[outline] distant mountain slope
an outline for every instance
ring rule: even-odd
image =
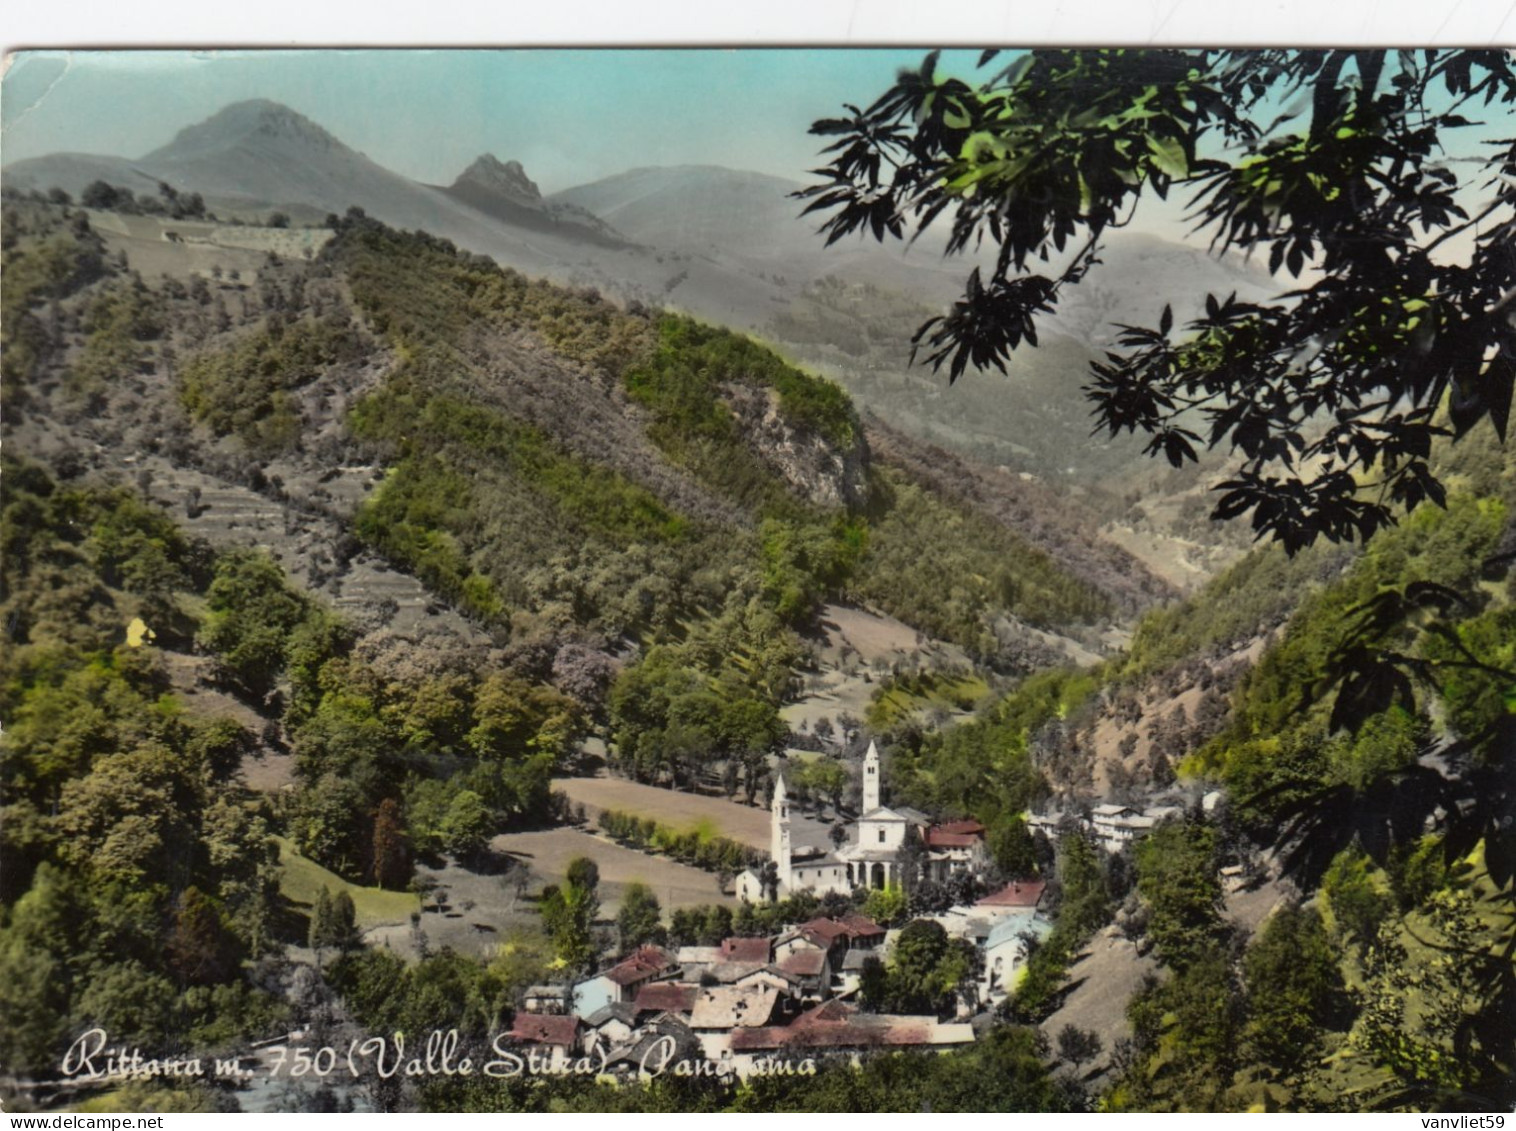
[[[962,262],[943,259],[943,237],[930,231],[910,250],[897,243],[878,244],[871,240],[846,240],[829,248],[817,235],[818,219],[802,215],[804,204],[792,196],[803,184],[772,175],[711,165],[639,168],[553,194],[548,202],[584,207],[637,242],[709,259],[759,277],[780,281],[787,291],[827,275],[899,287],[930,303],[947,302],[961,286]]]
[[[87,186],[98,179],[115,186],[128,188],[135,194],[156,195],[160,178],[144,170],[142,161],[115,156],[75,153],[56,153],[7,164],[4,168],[5,186],[24,192],[44,191],[57,186],[77,198]]]
[[[231,104],[206,120],[181,131],[169,144],[146,155],[141,162],[174,185],[192,187],[208,196],[242,198],[273,203],[305,204],[341,211],[348,205],[397,212],[422,212],[439,207],[431,192],[371,161],[304,116],[280,104],[262,99]]]
[[[549,226],[513,223],[509,217],[485,213],[445,190],[416,183],[377,164],[298,112],[273,101],[257,99],[231,104],[205,120],[181,130],[171,142],[138,160],[82,155],[53,155],[17,162],[4,168],[5,184],[22,190],[45,189],[56,185],[77,196],[92,180],[101,179],[142,192],[154,193],[160,180],[183,192],[200,192],[213,207],[301,208],[340,215],[353,205],[398,227],[427,230],[522,269],[563,277],[564,266],[580,258],[586,242],[605,243],[605,232],[591,224]]]
[[[102,330],[79,347],[69,389],[38,395],[28,434],[34,450],[65,438],[83,397],[118,453],[142,449],[165,418],[175,421],[174,465],[355,523],[364,541],[448,603],[502,634],[575,630],[622,649],[645,637],[671,638],[726,604],[733,584],[764,598],[785,622],[803,623],[820,598],[852,594],[1007,671],[1029,653],[999,630],[1011,621],[1090,638],[1141,603],[1109,578],[1080,577],[1071,563],[1106,558],[1108,550],[1048,549],[977,497],[929,489],[903,460],[877,470],[846,393],[739,335],[669,312],[628,312],[581,287],[568,291],[497,267],[435,235],[403,234],[370,218],[346,217],[314,265],[302,258],[254,257],[243,277],[207,276],[202,245],[150,237],[175,221],[138,215],[128,237],[101,215],[89,225],[102,249],[160,253],[142,296],[141,334],[157,333],[181,359],[173,375],[159,365],[148,382],[107,381],[88,359],[128,347]],[[50,233],[62,225],[62,208],[26,201],[20,208]],[[327,560],[300,571],[329,586],[336,554],[327,546]],[[185,279],[214,281],[210,304],[191,298]],[[81,296],[72,307],[118,300],[102,285],[103,297]],[[176,467],[173,482],[209,490]]]
[[[728,325],[749,329],[763,323],[789,286],[843,265],[843,257],[822,256],[820,247],[812,247],[809,265],[785,257],[808,240],[809,225],[794,224],[794,238],[769,244],[773,258],[746,259],[719,248],[634,247],[572,200],[532,200],[537,188],[524,173],[492,158],[478,160],[446,189],[420,184],[376,164],[306,117],[280,103],[255,99],[227,106],[204,121],[183,129],[170,143],[139,159],[71,154],[26,159],[4,167],[4,184],[21,192],[59,187],[76,196],[96,178],[152,195],[160,180],[183,192],[200,192],[213,210],[240,212],[280,209],[303,216],[342,215],[353,205],[392,227],[426,231],[513,268],[565,284],[596,287],[626,301],[679,308]],[[784,182],[775,181],[769,215],[779,218],[787,207]],[[687,194],[664,204],[675,211],[688,205]],[[891,257],[875,249],[865,249],[869,258]],[[722,230],[713,220],[706,230],[718,236]],[[636,232],[620,233],[641,243]]]
[[[799,229],[795,236],[803,237],[813,225],[803,228],[795,222],[801,206],[788,195],[801,187],[799,183],[764,174],[703,165],[640,168],[551,195],[549,201],[584,208],[639,242],[671,248],[773,253],[776,233]]]
[[[850,237],[828,248],[793,193],[801,183],[715,165],[639,168],[555,194],[548,199],[585,207],[631,237],[652,247],[675,248],[776,287],[767,315],[755,328],[791,355],[820,368],[895,429],[962,455],[1052,479],[1104,486],[1151,466],[1139,438],[1091,436],[1090,406],[1081,393],[1090,359],[1112,344],[1120,324],[1156,324],[1167,301],[1181,320],[1200,311],[1206,292],[1260,300],[1276,290],[1270,278],[1234,257],[1225,259],[1143,232],[1116,232],[1087,278],[1063,296],[1057,311],[1041,320],[1040,348],[1023,347],[1011,358],[1007,372],[969,372],[952,387],[929,367],[912,364],[912,334],[959,295],[976,257],[943,255],[943,223],[924,233],[914,246]],[[722,292],[685,287],[669,296],[708,316],[722,317],[705,306]]]
[[[392,226],[429,231],[510,266],[562,282],[596,285],[623,298],[677,307],[745,329],[759,328],[803,287],[827,276],[901,292],[933,312],[958,296],[973,258],[943,256],[943,231],[930,229],[912,246],[850,238],[828,248],[792,194],[802,183],[762,173],[705,165],[639,168],[543,197],[519,164],[483,155],[446,188],[419,184],[372,161],[302,114],[274,101],[255,99],[229,105],[140,159],[61,153],[12,163],[3,170],[6,185],[24,191],[60,187],[76,196],[94,179],[154,194],[160,181],[226,209],[282,208],[306,214],[342,213],[354,205]],[[1259,297],[1272,287],[1267,278],[1236,262],[1216,260],[1197,250],[1139,234],[1118,234],[1084,284],[1072,289],[1046,328],[1087,344],[1108,344],[1113,323],[1156,321],[1159,297],[1176,296],[1176,315],[1182,316],[1209,291]]]
[[[1134,612],[1175,596],[1175,591],[1130,554],[1100,537],[1098,519],[1066,494],[1057,493],[1041,483],[975,464],[938,447],[916,441],[871,416],[864,416],[865,432],[874,459],[907,469],[913,477],[945,497],[970,505],[1027,539],[1073,575],[1111,595],[1122,609]]]
[[[1060,297],[1058,309],[1046,322],[1069,336],[1097,347],[1107,347],[1115,341],[1120,324],[1156,326],[1165,303],[1172,303],[1177,321],[1201,314],[1206,293],[1222,298],[1235,291],[1242,300],[1259,301],[1278,293],[1281,288],[1267,274],[1236,255],[1222,257],[1145,232],[1129,231],[1112,234],[1101,254],[1101,261],[1078,286],[1067,289]]]

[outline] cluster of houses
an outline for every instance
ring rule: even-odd
[[[778,776],[771,801],[771,858],[774,876],[766,879],[764,868],[749,868],[736,877],[733,889],[738,898],[751,904],[804,892],[820,896],[900,886],[919,880],[943,882],[961,873],[983,878],[990,862],[984,826],[974,819],[935,823],[925,814],[906,806],[887,807],[881,804],[882,764],[876,745],[871,741],[861,767],[862,815],[847,824],[845,841],[838,847],[793,844],[790,802],[783,774]],[[1182,816],[1185,806],[1177,801],[1139,807],[1117,803],[1100,804],[1086,813],[1056,811],[1028,816],[1028,827],[1054,838],[1070,827],[1084,829],[1108,852],[1117,853],[1167,819]],[[1210,811],[1222,795],[1211,792],[1202,801]]]
[[[1059,832],[1071,827],[1080,829],[1089,834],[1108,852],[1117,853],[1130,844],[1146,835],[1161,822],[1184,815],[1185,805],[1175,802],[1166,802],[1140,808],[1130,804],[1108,803],[1095,806],[1086,813],[1054,811],[1030,815],[1026,822],[1031,831],[1041,831],[1056,841]],[[1205,812],[1213,811],[1223,795],[1218,791],[1213,791],[1200,799]]]
[[[953,1020],[867,1012],[858,1001],[864,966],[872,958],[887,960],[893,934],[862,914],[817,918],[767,938],[731,937],[716,946],[642,947],[609,968],[571,987],[535,987],[507,1037],[546,1065],[583,1064],[614,1078],[659,1072],[670,1062],[707,1065],[711,1072],[741,1077],[770,1070],[774,1063],[828,1054],[855,1055],[876,1048],[947,1048],[974,1040],[970,1016],[1009,994],[1033,946],[1052,930],[1041,910],[1045,884],[1019,880],[979,900],[929,917],[951,938],[970,940],[982,953],[982,973]],[[751,903],[798,894],[845,894],[967,874],[982,878],[989,866],[985,827],[973,820],[938,823],[911,808],[881,805],[881,760],[872,743],[862,764],[862,810],[838,848],[793,845],[789,796],[781,774],[771,801],[771,869],[753,868],[736,877],[735,895]],[[1027,825],[1051,836],[1080,827],[1109,852],[1118,852],[1168,818],[1183,815],[1183,804],[1125,805],[1111,802],[1086,812],[1031,815]],[[1221,797],[1214,793],[1203,799],[1207,810]]]
[[[771,858],[778,881],[766,885],[763,868],[751,868],[736,876],[734,892],[742,900],[755,903],[808,891],[818,896],[898,886],[918,880],[943,882],[960,873],[983,877],[989,864],[985,827],[974,819],[935,823],[927,815],[906,806],[887,807],[881,804],[882,768],[878,748],[871,742],[862,764],[862,814],[847,825],[846,841],[834,850],[825,846],[793,844],[789,796],[782,773],[777,779],[771,803]],[[1142,807],[1118,803],[1101,804],[1086,812],[1052,812],[1028,816],[1028,829],[1043,832],[1055,841],[1061,831],[1077,827],[1089,834],[1108,852],[1117,853],[1167,819],[1182,816],[1186,806],[1178,799]],[[1219,791],[1201,799],[1208,812],[1221,800]]]
[[[817,918],[770,937],[731,937],[716,946],[642,947],[609,968],[571,987],[535,987],[507,1037],[551,1066],[587,1059],[598,1073],[624,1078],[655,1070],[669,1060],[707,1064],[712,1072],[742,1077],[770,1070],[773,1064],[830,1054],[855,1055],[878,1048],[947,1048],[973,1042],[972,1002],[965,1000],[956,1019],[865,1012],[856,1001],[866,960],[887,957],[893,934],[863,915],[850,914],[837,918]],[[975,996],[981,1004],[1004,996],[1028,953],[1028,940],[1044,936],[1051,927],[1039,913],[1043,883],[1015,883],[975,903],[933,917],[951,936],[970,939],[984,950],[984,972]]]

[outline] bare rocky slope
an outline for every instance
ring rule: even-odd
[[[440,191],[478,211],[512,226],[553,233],[613,248],[628,247],[631,242],[591,211],[571,204],[544,201],[540,191],[517,160],[502,162],[492,154],[484,154],[463,171],[454,182]]]

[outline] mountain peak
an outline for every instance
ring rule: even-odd
[[[477,158],[455,181],[452,187],[456,189],[469,185],[477,186],[525,204],[535,204],[541,202],[541,194],[537,185],[527,175],[521,163],[515,160],[502,162],[492,154],[486,153]]]
[[[286,105],[267,99],[250,99],[227,105],[205,120],[181,130],[169,144],[145,158],[179,158],[212,149],[228,148],[253,139],[285,141],[323,149],[345,149],[339,140],[313,121]]]
[[[587,210],[572,205],[545,202],[538,187],[527,174],[519,160],[502,161],[493,154],[485,153],[474,160],[451,185],[440,188],[443,193],[486,215],[515,226],[553,232],[605,246],[622,247],[629,242],[600,218]]]

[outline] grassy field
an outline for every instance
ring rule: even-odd
[[[903,663],[956,667],[967,665],[967,656],[956,646],[927,638],[896,619],[853,606],[830,604],[823,606],[820,617],[819,675],[808,678],[806,696],[781,708],[782,719],[794,729],[811,729],[823,717],[834,723],[843,714],[864,718],[881,680],[892,666]]]
[[[1139,955],[1131,940],[1101,932],[1079,952],[1069,969],[1070,984],[1057,1010],[1041,1023],[1041,1030],[1051,1039],[1068,1024],[1101,1034],[1104,1046],[1088,1067],[1089,1071],[1104,1073],[1109,1065],[1111,1051],[1117,1039],[1131,1036],[1131,1027],[1125,1012],[1128,1001],[1142,983],[1144,976],[1158,973],[1158,964],[1153,954]],[[1024,964],[1018,973],[1025,974]]]
[[[594,859],[600,870],[601,918],[613,919],[627,884],[635,882],[647,883],[659,900],[665,914],[672,909],[716,903],[734,904],[733,898],[722,893],[717,876],[668,859],[632,850],[571,827],[497,835],[491,847],[530,868],[533,876],[532,891],[539,891],[544,883],[562,883],[570,861],[582,855]]]
[[[413,893],[388,891],[351,884],[295,851],[293,846],[286,838],[274,837],[280,852],[280,863],[283,869],[280,888],[283,895],[296,905],[305,908],[313,906],[323,885],[334,895],[345,890],[354,901],[357,925],[362,930],[379,925],[408,922],[411,914],[421,908],[419,898]]]
[[[615,810],[654,820],[679,831],[695,830],[705,836],[718,835],[757,848],[768,849],[771,841],[771,818],[767,808],[750,807],[727,799],[673,790],[611,777],[575,777],[554,780],[552,788],[563,792],[574,803],[584,805],[589,813]],[[793,819],[793,836],[796,844],[826,844],[827,825],[796,812]]]

